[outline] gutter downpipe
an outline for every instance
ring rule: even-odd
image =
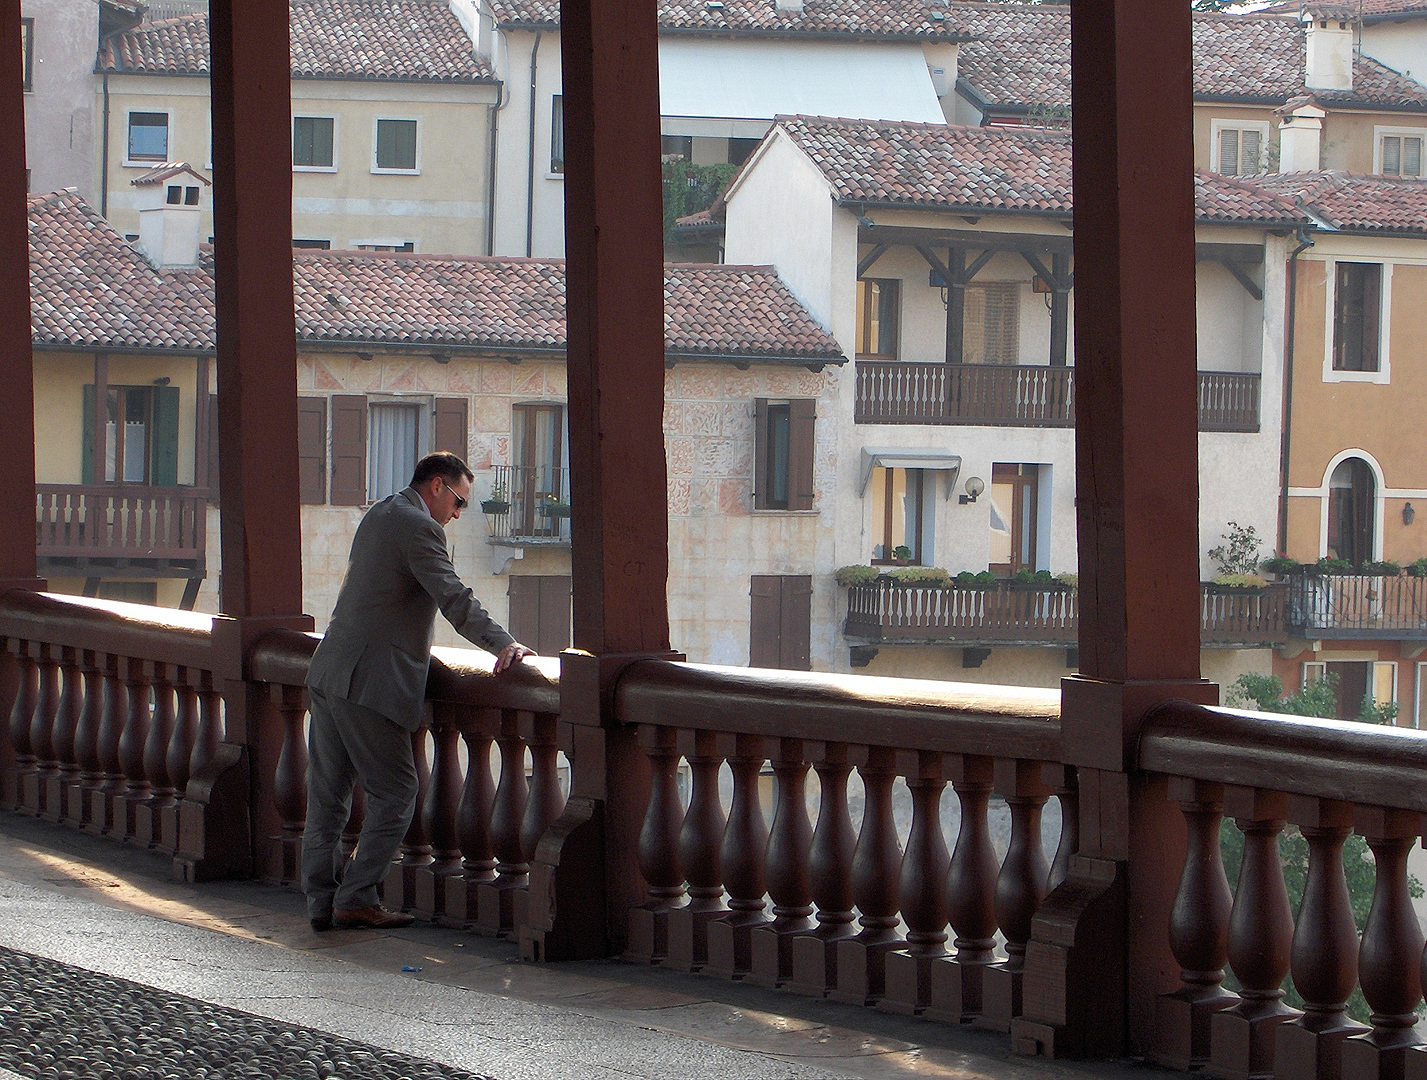
[[[109,169],[110,115],[110,95],[108,73],[102,75],[103,118],[100,205],[101,217],[107,218],[108,179]]]
[[[1283,410],[1281,429],[1280,466],[1280,503],[1278,521],[1278,533],[1275,554],[1286,554],[1287,544],[1290,451],[1296,318],[1297,271],[1299,255],[1314,244],[1305,227],[1300,226],[1295,233],[1299,245],[1291,251],[1289,260],[1287,321],[1285,344]]]
[[[531,257],[533,250],[533,220],[535,141],[535,113],[537,94],[537,82],[538,52],[543,34],[543,30],[537,30],[535,36],[530,55],[530,90],[528,128],[527,197],[526,257]]]

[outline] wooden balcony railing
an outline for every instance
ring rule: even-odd
[[[118,561],[131,560],[202,563],[205,552],[208,491],[186,487],[147,487],[132,485],[36,485],[37,555],[42,559]]]
[[[944,587],[884,582],[849,587],[844,636],[867,644],[932,642],[968,646],[999,645],[1076,645],[1078,629],[1077,593],[1073,588],[1033,588],[1004,580],[989,585]],[[1286,643],[1289,637],[1285,586],[1277,585],[1260,590],[1232,590],[1205,583],[1201,591],[1201,631],[1203,644],[1218,646],[1260,646]]]
[[[1289,581],[1289,619],[1295,635],[1300,637],[1369,638],[1403,638],[1427,640],[1427,579],[1408,576],[1338,575],[1325,576],[1296,574]]]
[[[1074,368],[1042,365],[979,365],[860,360],[856,366],[855,422],[874,424],[955,424],[1001,426],[1069,427],[1074,425]],[[1203,431],[1258,432],[1260,377],[1258,373],[1199,372],[1199,429]]]

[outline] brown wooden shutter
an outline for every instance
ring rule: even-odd
[[[790,403],[788,510],[811,510],[814,502],[813,465],[815,437],[816,401],[812,399],[792,399]]]
[[[780,666],[780,651],[781,595],[780,579],[775,576],[755,575],[750,578],[751,605],[750,610],[750,666],[776,668]]]
[[[334,395],[331,399],[332,456],[331,493],[330,501],[334,505],[352,506],[366,504],[367,400],[364,395]]]
[[[785,576],[781,578],[780,616],[779,667],[790,670],[810,670],[811,576]]]
[[[768,400],[760,398],[754,400],[755,410],[755,452],[753,485],[754,509],[766,509],[768,495],[765,489],[767,484],[767,465],[769,450]]]
[[[506,629],[516,639],[540,651],[537,644],[540,627],[540,582],[537,576],[511,576],[508,583],[509,615]]]
[[[467,399],[463,397],[437,398],[435,402],[435,417],[433,450],[454,453],[464,461],[468,457]]]
[[[325,504],[326,498],[327,400],[323,397],[298,397],[298,445],[300,502],[304,504]]]
[[[540,577],[539,612],[539,633],[533,646],[541,655],[554,656],[571,644],[571,576],[548,575]]]
[[[1363,287],[1362,318],[1362,358],[1361,371],[1380,371],[1379,334],[1381,319],[1381,310],[1380,306],[1382,271],[1381,265],[1367,265],[1362,270]]]

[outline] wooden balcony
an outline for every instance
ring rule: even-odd
[[[1078,595],[1072,588],[1029,588],[1005,580],[988,586],[948,587],[878,583],[849,587],[844,636],[865,644],[942,644],[962,646],[1075,646],[1078,639]],[[1289,637],[1285,586],[1271,586],[1263,590],[1231,590],[1205,582],[1201,591],[1201,639],[1205,646],[1268,646],[1285,643]]]
[[[152,487],[132,485],[36,485],[36,531],[37,553],[42,572],[91,576],[100,571],[106,576],[123,576],[126,570],[141,570],[145,576],[203,577],[209,492],[191,487]]]
[[[1427,640],[1427,579],[1405,576],[1338,575],[1326,576],[1295,574],[1287,586],[1289,601],[1289,621],[1295,637],[1307,638]]]
[[[855,423],[1067,427],[1074,426],[1074,368],[1042,365],[999,365],[861,361],[856,366]],[[1260,377],[1258,373],[1199,372],[1199,430],[1221,432],[1258,432]]]

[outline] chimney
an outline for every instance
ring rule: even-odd
[[[1278,171],[1283,173],[1318,170],[1320,166],[1320,154],[1322,121],[1327,112],[1313,104],[1311,97],[1298,97],[1289,102],[1276,113],[1282,117],[1279,127],[1280,139]]]
[[[937,41],[923,43],[922,48],[928,71],[936,96],[946,104],[946,100],[954,91],[958,77],[959,47],[956,42]]]
[[[804,7],[803,0],[775,0],[775,7],[778,12],[796,14],[802,14]]]
[[[1305,22],[1305,84],[1310,90],[1351,91],[1353,86],[1354,34],[1354,18],[1351,9],[1340,5],[1323,4],[1306,6],[1303,15]]]
[[[131,181],[137,190],[139,214],[139,246],[152,264],[158,268],[196,267],[198,263],[201,216],[201,191],[211,183],[185,163],[175,162],[159,166]]]

